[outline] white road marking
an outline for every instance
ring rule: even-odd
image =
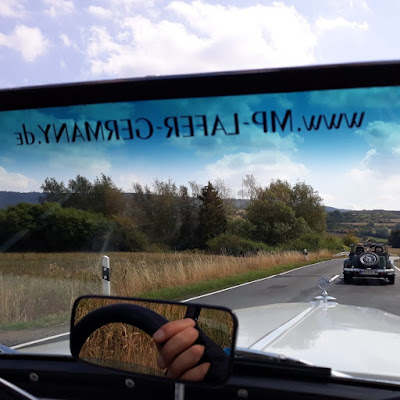
[[[313,264],[311,264],[294,269],[281,273],[258,279],[253,281],[247,282],[216,291],[198,296],[194,297],[181,301],[183,303],[201,298],[224,292],[233,289],[237,288],[251,284],[269,279],[278,276],[282,275],[305,268],[313,266],[331,261],[332,260],[326,260],[328,261],[324,261]]]
[[[33,345],[50,340],[69,335],[69,332],[65,333],[64,333],[48,337],[24,343],[17,345],[11,347],[11,349],[17,349],[28,346]]]
[[[330,282],[332,282],[340,276],[341,275],[336,275],[330,279]]]
[[[396,265],[395,267],[399,272],[400,270]]]

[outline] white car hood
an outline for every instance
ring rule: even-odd
[[[376,309],[352,306],[341,305],[331,302],[316,301],[309,303],[294,303],[278,304],[240,309],[235,311],[239,321],[239,332],[236,347],[271,353],[281,354],[287,357],[303,360],[316,366],[327,367],[354,376],[376,379],[400,381],[400,317]]]

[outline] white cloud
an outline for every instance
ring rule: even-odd
[[[364,168],[366,169],[354,169],[344,176],[342,183],[344,187],[354,188],[346,191],[346,198],[347,202],[346,208],[359,209],[376,209],[399,210],[400,186],[400,175],[397,168],[396,174],[388,175],[379,175],[372,169]]]
[[[36,181],[22,174],[18,173],[13,173],[7,172],[4,168],[0,166],[0,187],[5,191],[18,191],[25,192],[34,190],[37,185]]]
[[[392,152],[392,150],[400,147],[400,124],[395,122],[373,121],[368,124],[366,128],[367,129],[359,130],[356,133],[364,139],[371,147],[387,152]]]
[[[110,4],[112,9],[119,10],[126,14],[138,9],[142,9],[146,7],[150,8],[154,6],[154,1],[152,0],[111,0]]]
[[[349,0],[349,4],[351,8],[359,8],[363,10],[363,11],[370,12],[371,10],[366,0]]]
[[[64,34],[62,34],[61,33],[60,38],[62,41],[65,47],[71,47],[72,45],[72,43],[68,36]]]
[[[349,21],[343,18],[344,17],[339,17],[332,19],[321,17],[317,19],[316,24],[317,31],[320,33],[324,33],[330,31],[341,29],[348,29],[361,31],[365,31],[369,29],[369,25],[365,22],[361,22]]]
[[[69,15],[74,13],[75,11],[75,7],[73,1],[69,0],[44,0],[44,2],[48,7],[45,11],[45,13],[49,15],[53,18],[57,17],[61,15]]]
[[[398,200],[400,197],[400,177],[399,173],[400,167],[400,124],[391,122],[375,121],[368,124],[367,128],[356,132],[371,147],[366,153],[364,157],[360,159],[359,166],[350,170],[344,177],[343,186],[356,189],[348,191],[349,200],[354,199],[359,208],[370,209],[376,208],[395,209],[399,209]]]
[[[146,176],[134,174],[121,174],[114,179],[115,184],[125,192],[132,192],[133,190],[133,183],[139,183],[143,185],[149,184],[151,182],[152,178]]]
[[[206,166],[207,179],[214,180],[219,178],[225,181],[235,191],[239,191],[242,178],[247,174],[252,174],[261,185],[265,186],[269,184],[271,180],[279,178],[291,182],[295,182],[298,180],[303,180],[310,173],[304,164],[293,161],[290,156],[282,152],[273,150],[263,150],[256,153],[241,153],[226,155],[216,162]]]
[[[95,26],[91,28],[91,36],[89,40],[89,44],[87,49],[87,53],[90,57],[95,59],[104,55],[110,55],[114,53],[121,53],[122,49],[122,46],[115,42],[114,42],[112,38],[105,27]]]
[[[71,40],[69,36],[63,33],[59,37],[63,45],[68,48],[76,50],[80,53],[82,53],[82,52],[79,47],[76,43],[75,41]]]
[[[362,173],[369,178],[373,177],[379,181],[385,180],[389,177],[396,175],[400,169],[400,124],[393,122],[375,121],[369,123],[365,129],[356,131],[357,135],[361,136],[370,147],[371,147],[360,161],[360,165],[359,169],[352,171],[351,175],[356,176]]]
[[[336,196],[332,194],[326,193],[319,193],[320,196],[323,200],[323,204],[326,205],[334,204],[334,203],[336,200]]]
[[[40,29],[36,27],[32,28],[24,25],[18,25],[12,34],[8,35],[0,33],[0,45],[18,51],[25,60],[32,63],[38,57],[44,54],[48,48],[49,42],[43,35]]]
[[[111,18],[113,15],[113,14],[112,10],[97,6],[92,5],[87,8],[88,13],[96,17],[107,19]]]
[[[25,8],[23,4],[23,1],[19,0],[1,0],[0,5],[0,16],[5,17],[9,17],[22,18],[25,14]]]
[[[54,152],[54,156],[50,154],[48,165],[50,171],[68,171],[69,179],[73,176],[80,174],[84,171],[87,178],[93,179],[101,173],[108,174],[111,169],[111,163],[104,156],[103,152],[89,149],[85,147],[74,149],[72,149],[67,152],[59,153],[61,152]]]
[[[179,1],[172,1],[167,7],[170,18],[159,19],[136,13],[134,17],[123,18],[120,22],[120,30],[114,35],[104,27],[98,27],[91,30],[87,48],[87,52],[92,74],[96,75],[103,74],[117,76],[127,75],[160,74],[221,70],[227,70],[288,65],[308,64],[315,61],[313,52],[317,42],[310,25],[296,9],[277,2],[270,6],[259,5],[246,7],[237,7],[209,4],[203,1],[198,0],[190,3]]]

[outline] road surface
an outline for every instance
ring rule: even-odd
[[[190,300],[194,302],[224,306],[234,309],[277,303],[298,302],[306,302],[311,300],[322,292],[317,283],[318,279],[321,275],[337,276],[328,290],[329,295],[335,297],[338,303],[343,304],[377,308],[400,316],[400,270],[396,269],[398,281],[393,285],[389,285],[383,280],[362,278],[356,279],[350,284],[344,284],[342,272],[343,268],[343,258],[339,258],[304,267],[255,282],[250,284],[246,284],[226,290],[220,291],[210,295],[196,297]]]

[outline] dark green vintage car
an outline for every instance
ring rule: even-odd
[[[385,245],[378,243],[373,244],[369,243],[364,244],[359,243],[351,246],[349,257],[344,262],[344,267],[343,271],[345,283],[350,283],[353,278],[380,278],[387,279],[389,284],[394,284],[395,280],[395,268]]]

